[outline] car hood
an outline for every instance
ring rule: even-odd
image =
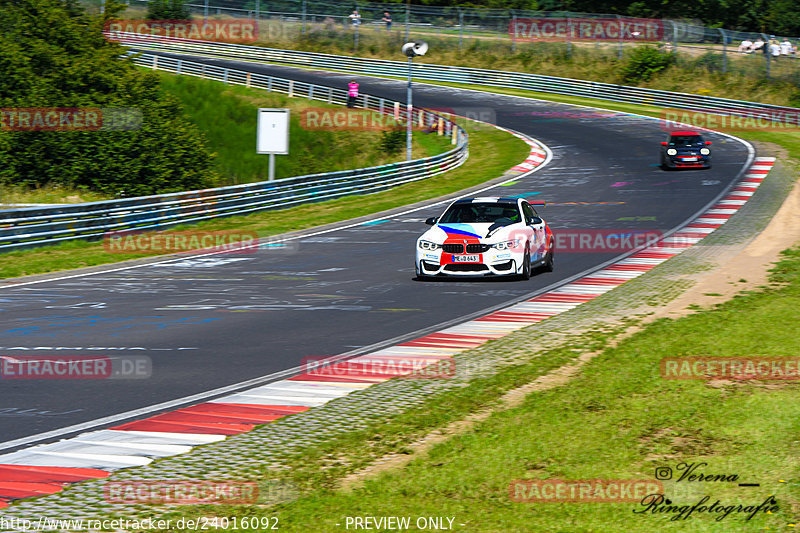
[[[421,238],[438,243],[443,243],[449,239],[465,239],[469,240],[482,239],[489,237],[500,240],[514,229],[519,227],[518,223],[500,227],[492,227],[494,223],[444,223],[431,228],[423,234]]]

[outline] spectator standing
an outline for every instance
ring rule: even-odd
[[[794,51],[794,50],[790,41],[786,38],[781,43],[780,48],[781,46],[781,55],[790,56]]]
[[[780,45],[776,39],[771,39],[769,43],[769,52],[773,59],[776,60],[780,57],[781,53],[781,49]]]
[[[391,14],[387,11],[385,11],[383,15],[382,21],[385,22],[386,26],[386,30],[389,31],[391,30],[392,22],[392,18]]]
[[[759,51],[764,52],[765,48],[765,44],[763,40],[759,37],[754,41],[752,48],[752,51]]]
[[[748,54],[752,52],[753,42],[748,39],[750,38],[745,38],[741,43],[738,49],[739,52]]]
[[[359,94],[359,85],[356,80],[352,80],[348,84],[348,89],[347,108],[354,108]]]
[[[358,26],[361,22],[361,16],[357,10],[355,10],[348,16],[351,20],[352,25],[354,28]]]

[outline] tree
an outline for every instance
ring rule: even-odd
[[[0,183],[35,186],[58,183],[114,194],[124,190],[126,195],[143,195],[206,187],[213,179],[212,156],[201,132],[183,118],[178,103],[160,93],[157,74],[139,71],[130,59],[123,57],[125,51],[120,45],[106,41],[101,33],[104,21],[113,18],[120,6],[108,5],[107,19],[89,16],[70,1],[50,0],[0,0],[0,100],[0,108],[127,108],[143,117],[142,126],[134,131],[0,131]]]

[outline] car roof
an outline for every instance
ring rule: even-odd
[[[454,202],[454,204],[482,203],[512,203],[516,205],[520,199],[515,197],[475,197],[477,198],[460,199]]]
[[[688,130],[684,131],[674,131],[670,133],[671,136],[682,135],[686,136],[687,135],[692,135],[701,136],[701,134],[695,131],[691,131]]]

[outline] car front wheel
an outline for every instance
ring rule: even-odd
[[[520,279],[525,280],[529,280],[531,277],[531,267],[530,254],[527,250],[524,255],[523,260],[522,270],[520,274]]]
[[[545,261],[541,269],[542,272],[553,272],[554,268],[554,256],[553,243],[551,242],[550,246],[545,258]]]

